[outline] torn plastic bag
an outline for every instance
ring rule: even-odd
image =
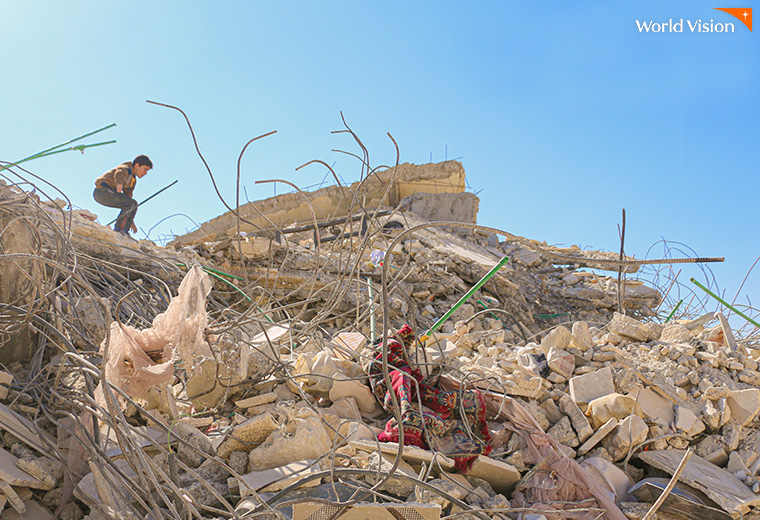
[[[205,310],[206,300],[212,285],[208,275],[196,266],[189,270],[179,287],[177,296],[173,298],[165,312],[155,317],[150,328],[142,330],[115,322],[111,322],[107,348],[105,338],[99,351],[108,357],[104,358],[106,380],[133,398],[145,398],[148,389],[157,385],[165,385],[171,381],[174,371],[174,361],[181,360],[190,367],[197,357],[209,357],[213,354],[204,337],[204,331],[209,321]],[[104,404],[101,386],[96,391],[96,397],[100,404]]]

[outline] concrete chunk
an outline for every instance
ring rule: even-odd
[[[646,440],[648,433],[648,428],[645,422],[635,414],[627,417],[618,424],[611,433],[602,440],[602,445],[609,453],[614,463],[626,457],[629,449],[632,445],[634,446]]]
[[[274,392],[267,393],[240,400],[236,401],[235,405],[240,408],[250,408],[262,405],[276,401],[278,397],[278,394]]]
[[[241,497],[245,497],[252,494],[251,490],[263,492],[274,492],[282,490],[291,484],[304,477],[320,471],[320,467],[311,460],[304,460],[290,463],[286,465],[261,471],[253,471],[241,476],[243,480],[238,483]],[[320,484],[320,479],[315,479],[305,484],[304,487],[314,487]]]
[[[505,494],[511,492],[521,476],[520,472],[512,465],[481,455],[479,455],[475,460],[467,474],[467,476],[480,478],[486,480],[493,488],[496,492]]]
[[[227,438],[217,449],[217,455],[222,458],[226,458],[232,451],[250,451],[252,445],[243,443],[257,444],[265,441],[279,426],[271,413],[267,412],[249,419],[233,428],[232,436],[236,438]]]
[[[594,432],[589,423],[589,421],[574,401],[570,397],[564,394],[560,398],[559,403],[559,407],[569,418],[578,436],[579,441],[582,443],[586,441]]]
[[[646,342],[652,340],[652,331],[645,325],[637,320],[623,315],[616,312],[608,325],[608,330],[616,334],[641,342]]]
[[[577,451],[578,455],[583,455],[592,449],[618,425],[618,421],[615,417],[611,418],[594,433]]]
[[[606,367],[595,371],[574,377],[569,380],[569,385],[570,397],[577,403],[588,403],[592,400],[615,392],[615,388],[611,368]]]
[[[293,504],[293,520],[309,520],[321,518],[331,518],[335,520],[440,520],[441,506],[437,505],[410,503],[397,504],[377,503],[361,503],[348,506],[343,506],[324,503],[308,502],[304,501]],[[339,516],[335,516],[339,512]]]
[[[754,388],[749,389],[734,391],[728,399],[728,405],[731,411],[731,417],[738,422],[741,426],[745,426],[754,419],[760,410],[760,389]]]

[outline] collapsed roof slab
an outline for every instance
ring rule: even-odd
[[[373,210],[381,206],[396,207],[402,199],[419,193],[436,194],[462,194],[465,190],[465,174],[462,164],[453,160],[440,163],[419,165],[406,163],[373,174],[346,187],[334,185],[311,192],[288,193],[248,203],[240,207],[240,216],[249,222],[240,222],[240,231],[248,233],[279,229],[295,223],[309,223],[313,220],[341,218],[361,210]],[[175,239],[170,245],[177,247],[192,245],[207,241],[219,240],[236,234],[238,222],[233,212],[227,212],[201,225],[199,229]]]

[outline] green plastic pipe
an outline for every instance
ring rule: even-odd
[[[487,306],[482,300],[478,299],[477,302],[479,304],[486,310],[488,310],[488,308]],[[489,314],[494,318],[500,321],[503,321],[498,316],[491,312]]]
[[[52,152],[52,151],[82,139],[98,133],[117,125],[113,122],[112,124],[70,140],[37,153],[20,160],[8,166],[0,166],[0,170],[31,160],[55,153],[76,149],[82,151],[88,147],[97,146],[105,144],[109,144],[116,141],[112,141],[90,145],[83,145],[72,147],[66,150],[60,150],[57,152]]]
[[[472,297],[475,292],[479,289],[498,271],[509,261],[509,258],[505,256],[464,295],[438,320],[433,325],[425,334],[421,339],[425,339],[433,333],[464,303]]]
[[[760,324],[759,324],[731,305],[726,302],[708,289],[701,284],[693,278],[691,278],[690,281],[699,287],[719,302],[732,311],[757,327],[760,328]]]
[[[667,323],[673,316],[677,310],[683,302],[683,300],[682,299],[678,301],[676,305],[673,309],[669,314],[664,323]]]

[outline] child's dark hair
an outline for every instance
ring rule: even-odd
[[[150,167],[151,168],[153,168],[153,164],[151,160],[145,155],[138,155],[133,161],[133,165],[137,166],[138,165],[146,165]]]

